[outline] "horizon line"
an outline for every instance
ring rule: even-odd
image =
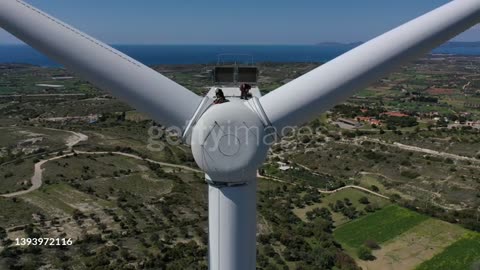
[[[107,45],[114,46],[312,46],[325,44],[329,44],[350,45],[360,43],[365,43],[365,41],[342,42],[334,41],[321,41],[323,42],[311,43],[285,44],[279,43],[237,43],[239,44],[231,43],[189,43],[191,44],[184,43],[106,43]],[[0,43],[0,46],[24,46],[31,47],[27,44],[23,43]],[[463,43],[480,43],[480,40],[474,41],[461,41],[451,40],[444,43],[445,44],[454,42]]]

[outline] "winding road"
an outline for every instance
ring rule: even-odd
[[[5,197],[14,197],[23,195],[38,189],[42,186],[42,175],[43,171],[42,167],[45,163],[53,160],[60,159],[64,157],[73,154],[68,154],[66,155],[53,157],[48,159],[42,160],[34,164],[34,173],[31,179],[31,187],[26,190],[19,191],[11,193],[0,195],[0,196]],[[68,149],[71,150],[73,146],[83,141],[88,140],[88,136],[84,134],[76,132],[56,129],[50,128],[46,128],[46,129],[71,133],[72,135],[66,139],[66,143],[65,144]]]
[[[98,151],[94,152],[78,151],[58,156],[51,157],[47,159],[41,160],[34,164],[34,173],[31,179],[31,186],[26,190],[19,191],[0,195],[0,196],[9,198],[10,197],[15,197],[23,195],[39,189],[42,185],[43,168],[41,167],[47,162],[60,159],[77,154],[100,155],[109,154],[113,154],[146,161],[160,165],[175,168],[181,169],[194,172],[203,173],[200,170],[193,168],[187,166],[169,163],[161,162],[150,159],[143,158],[137,155],[121,152],[114,152]],[[77,144],[83,141],[88,140],[88,136],[84,134],[76,132],[70,131],[66,131],[72,134],[66,141],[66,147],[70,150]],[[50,130],[56,130],[55,128]]]
[[[1,195],[0,196],[8,198],[20,196],[29,193],[38,189],[42,186],[43,166],[46,163],[51,161],[60,159],[77,154],[90,155],[101,155],[110,154],[119,155],[139,160],[143,160],[163,166],[181,169],[193,172],[204,173],[200,170],[182,165],[175,164],[157,161],[150,159],[141,157],[137,155],[128,153],[120,152],[97,151],[93,152],[81,151],[76,151],[74,152],[58,156],[51,157],[40,161],[34,164],[34,173],[31,179],[31,187],[26,190],[19,191]],[[317,189],[319,193],[330,194],[335,193],[342,190],[350,188],[360,190],[385,199],[389,199],[389,197],[383,195],[360,186],[348,185],[331,191],[327,190]],[[81,133],[70,131],[66,131],[72,134],[66,141],[66,146],[70,151],[77,144],[88,139],[87,135]],[[290,183],[276,178],[258,175],[259,178],[267,179],[278,182],[295,185],[294,183]]]
[[[334,190],[328,190],[320,189],[309,186],[309,188],[315,189],[320,193],[327,194],[331,194],[336,193],[342,190],[350,188],[359,190],[373,195],[384,199],[390,200],[390,197],[381,194],[368,189],[360,186],[352,185],[347,185],[342,187],[341,187]],[[290,185],[296,186],[297,184],[290,182],[285,181],[278,178],[267,176],[257,174],[257,178],[267,179],[272,181]]]
[[[52,157],[48,159],[42,160],[34,164],[34,174],[31,179],[32,186],[29,189],[11,193],[0,195],[6,197],[14,197],[23,195],[38,189],[41,187],[42,183],[43,168],[41,167],[47,162],[55,160],[60,159],[77,154],[99,155],[112,154],[133,158],[138,160],[142,160],[161,165],[176,168],[187,170],[189,171],[202,173],[202,171],[189,167],[181,165],[174,164],[162,162],[157,161],[149,159],[145,159],[139,156],[132,154],[120,152],[107,152],[101,151],[95,152],[75,151],[75,152],[58,156]]]
[[[46,163],[51,161],[60,159],[77,154],[88,155],[101,155],[110,154],[119,155],[135,159],[149,162],[168,167],[176,168],[193,172],[204,173],[200,170],[193,168],[187,166],[158,161],[141,157],[137,155],[123,152],[117,152],[97,151],[93,152],[81,151],[76,151],[74,152],[58,156],[54,156],[40,161],[34,164],[34,173],[31,179],[31,186],[25,190],[0,195],[7,198],[20,196],[29,193],[38,189],[42,186],[42,182],[43,170],[42,166]],[[448,157],[459,160],[466,160],[478,162],[480,161],[476,159],[432,150],[413,146],[405,145],[399,143],[387,144],[407,150],[421,152],[433,155]],[[319,193],[328,194],[332,194],[345,189],[356,189],[390,201],[390,197],[381,194],[363,187],[355,185],[347,185],[334,190],[327,190],[310,187],[308,188],[316,189]],[[78,132],[54,129],[49,130],[57,130],[71,133],[72,135],[66,139],[65,145],[68,150],[72,150],[74,146],[83,141],[88,140],[88,136]],[[294,183],[289,182],[273,177],[260,175],[256,175],[260,178],[291,185],[297,185]],[[373,140],[377,143],[386,144],[388,143],[378,140]],[[310,170],[308,167],[301,165],[305,169]],[[439,205],[437,206],[444,207]]]

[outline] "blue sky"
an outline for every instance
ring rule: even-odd
[[[146,0],[139,1],[123,0],[86,0],[76,1],[54,0],[28,0],[28,2],[95,37],[108,43],[119,44],[311,44],[328,41],[346,42],[365,41],[439,6],[448,2],[448,0],[299,0]],[[467,41],[480,41],[480,26],[474,28],[459,36],[454,40]],[[16,39],[0,29],[0,44],[21,43]]]

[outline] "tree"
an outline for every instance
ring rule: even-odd
[[[345,209],[345,205],[343,201],[339,200],[337,200],[335,204],[335,207],[334,212],[335,210],[337,211],[341,211],[344,207]]]
[[[313,269],[330,269],[334,266],[336,257],[336,255],[332,250],[318,247],[316,247],[310,252],[313,258],[313,263],[312,263],[314,267]]]
[[[1,240],[7,237],[7,233],[5,229],[2,227],[0,227],[0,240]]]
[[[355,219],[357,218],[359,213],[358,212],[355,208],[354,206],[349,206],[351,207],[346,207],[341,210],[342,214],[349,218],[350,219]]]
[[[391,195],[391,199],[393,202],[397,201],[401,199],[401,196],[399,194],[395,193]]]
[[[265,245],[264,249],[265,255],[269,257],[273,257],[276,253],[272,246],[270,245]]]
[[[375,207],[370,204],[368,204],[365,208],[364,210],[367,212],[371,213],[376,211],[377,210],[376,207]]]
[[[370,203],[367,197],[364,196],[360,198],[359,201],[361,204],[365,204],[365,205]]]
[[[352,204],[349,198],[344,198],[344,201],[347,206],[352,206]]]
[[[160,239],[158,234],[157,233],[153,233],[152,235],[151,233],[150,240],[150,241],[154,243],[158,241],[160,240],[158,239]]]
[[[321,208],[321,209],[317,207],[310,211],[306,213],[307,219],[311,221],[312,221],[317,218],[320,217],[329,221],[333,220],[332,219],[330,211],[326,208],[325,207]]]
[[[258,236],[258,239],[260,243],[265,245],[269,243],[270,243],[271,239],[271,235],[267,234],[262,234]]]
[[[335,265],[337,268],[333,268],[333,269],[337,269],[338,268],[343,270],[360,270],[362,269],[358,267],[354,259],[352,258],[348,255],[342,252],[337,252],[336,255],[335,261]]]

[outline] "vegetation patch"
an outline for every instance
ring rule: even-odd
[[[336,239],[343,244],[353,248],[358,248],[368,240],[373,240],[379,243],[383,243],[386,241],[394,238],[420,223],[428,219],[427,217],[395,205],[391,205],[375,213],[347,224],[337,229],[334,233]]]
[[[7,164],[0,166],[0,194],[4,194],[17,191],[22,190],[28,189],[31,185],[31,178],[33,175],[34,169],[34,165],[37,160],[38,159],[32,158],[24,160],[20,159],[17,161]]]
[[[437,255],[429,261],[425,262],[418,267],[417,270],[449,269],[450,270],[479,269],[480,265],[480,235],[476,234],[469,234],[464,238],[456,242],[450,246],[446,248],[443,252]]]
[[[0,227],[7,228],[27,224],[31,222],[34,214],[46,216],[46,213],[36,206],[26,202],[24,200],[16,198],[6,198],[0,197],[0,210],[1,208],[0,217]]]
[[[320,208],[325,207],[332,211],[332,216],[335,226],[339,226],[348,222],[351,220],[364,215],[369,212],[369,208],[375,211],[384,207],[391,203],[387,200],[356,189],[348,188],[339,191],[324,197],[321,203],[314,204],[300,209],[294,209],[294,213],[302,219],[306,221],[306,213],[316,208]],[[369,203],[362,203],[360,202],[366,199]],[[343,205],[343,209],[340,209],[339,205]]]
[[[414,269],[422,263],[431,259],[437,254],[443,251],[443,250],[463,237],[468,231],[460,226],[432,218],[421,223],[399,236],[382,244],[381,249],[376,248],[368,242],[364,244],[373,250],[372,254],[376,259],[372,261],[365,261],[359,256],[358,264],[364,269],[374,270],[393,269]]]

